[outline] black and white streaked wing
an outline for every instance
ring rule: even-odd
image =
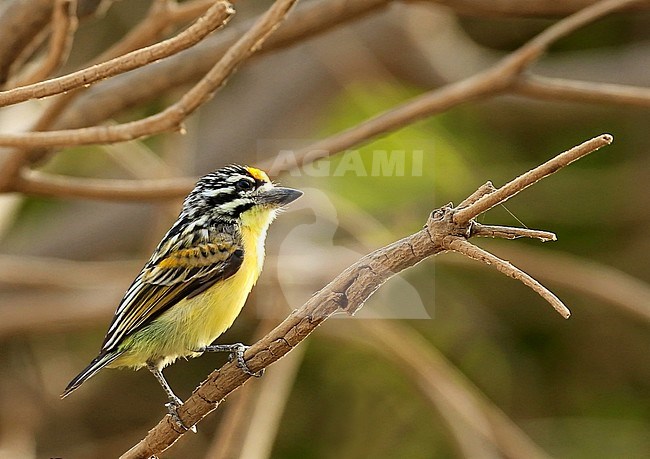
[[[229,234],[221,234],[214,241],[197,243],[187,248],[171,251],[162,256],[154,257],[148,262],[127,291],[116,312],[102,345],[102,351],[114,349],[118,346],[122,339],[140,328],[183,299],[193,297],[204,291],[216,282],[226,279],[235,274],[243,263],[244,251],[239,238]]]

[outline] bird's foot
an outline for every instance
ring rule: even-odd
[[[257,372],[253,372],[248,366],[244,358],[244,352],[251,347],[240,343],[236,343],[232,344],[221,344],[205,346],[196,352],[229,352],[229,361],[236,360],[238,368],[241,368],[244,373],[254,377],[261,377],[264,372],[264,368]]]
[[[197,429],[195,425],[191,426],[192,427],[187,427],[180,418],[177,411],[178,408],[183,405],[183,402],[177,397],[171,398],[169,402],[164,405],[167,409],[168,413],[174,422],[185,431],[189,430],[193,432],[193,433],[197,433]]]

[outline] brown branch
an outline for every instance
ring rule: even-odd
[[[247,364],[251,371],[256,372],[270,365],[289,352],[330,316],[338,312],[354,314],[383,283],[399,272],[445,250],[457,250],[490,263],[496,263],[498,268],[502,268],[501,260],[484,251],[470,251],[467,246],[472,247],[465,239],[470,236],[471,223],[467,221],[458,222],[453,216],[457,210],[449,205],[432,212],[424,228],[416,233],[366,255],[345,270],[326,286],[314,295],[302,306],[293,312],[280,324],[246,351],[245,356]],[[216,370],[196,389],[191,397],[179,408],[178,413],[185,425],[193,426],[215,409],[228,394],[245,383],[250,376],[240,370],[235,363],[231,362]],[[160,453],[168,448],[185,433],[169,416],[165,416],[142,440],[121,457],[127,459],[149,457]],[[539,291],[533,279],[526,275],[516,275],[518,279]],[[563,310],[555,296],[544,296],[566,316],[568,310]],[[525,173],[526,180],[538,180],[533,176]],[[513,276],[513,270],[503,269],[506,274]],[[518,189],[508,188],[513,194]]]
[[[0,145],[19,147],[48,147],[102,143],[110,143],[135,139],[171,130],[180,130],[182,122],[200,106],[212,98],[215,92],[225,83],[227,78],[236,70],[238,66],[257,50],[283,19],[297,0],[277,0],[249,31],[236,42],[211,70],[176,103],[159,113],[133,122],[109,126],[101,126],[69,130],[0,135]]]
[[[511,89],[514,93],[532,98],[567,101],[620,104],[646,108],[650,107],[650,88],[636,87],[616,84],[600,83],[554,78],[532,75],[528,75],[520,77]]]
[[[180,33],[175,37],[145,48],[137,50],[122,56],[64,76],[18,88],[0,92],[0,106],[10,105],[36,98],[41,98],[69,91],[135,69],[177,53],[194,45],[218,28],[224,25],[235,12],[228,2],[221,0],[216,3],[188,29]]]
[[[554,309],[566,319],[570,317],[570,310],[549,290],[530,276],[508,262],[501,259],[483,249],[476,246],[459,237],[454,237],[446,240],[444,245],[446,249],[455,251],[475,260],[480,261],[487,265],[495,267],[497,270],[506,275],[520,281],[537,293],[549,303],[553,306]]]
[[[543,242],[556,241],[557,239],[556,235],[550,232],[525,228],[508,227],[491,225],[485,225],[475,222],[472,227],[471,232],[472,236],[497,238],[512,239],[516,239],[521,237],[525,237],[537,239]]]
[[[150,200],[155,201],[181,198],[187,195],[195,184],[197,179],[188,177],[182,178],[129,180],[111,179],[95,179],[59,176],[23,168],[19,177],[13,184],[15,190],[31,195],[52,196],[67,198],[97,199],[104,200],[135,201]]]
[[[234,45],[238,38],[252,28],[256,19],[237,24],[233,24],[222,32],[207,39],[182,53],[135,72],[118,76],[90,90],[74,109],[75,113],[85,124],[63,120],[57,127],[58,129],[75,128],[96,124],[128,108],[145,103],[172,89],[196,82]],[[263,48],[251,57],[258,56],[280,48],[287,47],[336,26],[356,19],[389,4],[391,0],[321,0],[304,3],[298,6],[265,43]],[[96,103],[97,92],[103,93],[120,94],[120,98],[98,107]]]
[[[559,155],[543,164],[520,176],[498,189],[482,197],[477,201],[455,213],[454,220],[458,223],[466,222],[485,212],[495,206],[504,202],[511,197],[540,180],[556,172],[567,165],[588,154],[593,152],[602,147],[608,145],[613,141],[613,137],[608,134],[602,134],[583,143]]]
[[[167,0],[163,1],[157,0],[152,3],[146,17],[117,43],[110,48],[97,58],[98,62],[120,56],[139,48],[149,45],[159,39],[166,29],[170,28],[174,25],[196,19],[200,15],[204,15],[209,8],[215,4],[214,0],[195,0],[189,1],[179,4]]]
[[[569,254],[553,253],[536,249],[520,247],[516,249],[509,247],[499,247],[499,252],[504,254],[508,257],[520,259],[520,264],[530,271],[534,271],[537,277],[546,282],[567,288],[586,296],[608,303],[623,312],[650,323],[650,288],[647,283],[615,268],[590,260],[586,260]],[[480,265],[460,257],[446,257],[440,261],[446,264],[459,264],[463,266],[480,267]]]
[[[40,65],[31,73],[19,79],[15,82],[11,82],[8,86],[15,87],[27,85],[40,81],[56,71],[67,59],[72,46],[74,34],[77,28],[78,22],[76,15],[76,10],[77,4],[76,0],[57,0],[54,5],[51,24],[51,36],[49,44],[49,49],[46,57]]]
[[[0,16],[0,28],[3,32],[3,38],[0,42],[0,86],[4,85],[10,75],[14,63],[33,40],[48,24],[52,16],[53,0],[34,0],[32,1],[13,1],[3,10]]]
[[[545,52],[551,44],[581,27],[609,13],[642,0],[603,0],[559,21],[542,32],[517,50],[509,54],[490,68],[465,79],[422,94],[384,112],[374,116],[350,128],[297,151],[294,156],[294,163],[284,162],[279,166],[271,161],[266,165],[273,175],[285,169],[303,165],[312,161],[315,157],[312,153],[316,151],[332,155],[352,147],[368,142],[381,135],[398,129],[466,102],[505,92],[515,87],[523,72]],[[317,158],[323,158],[321,153]]]
[[[153,1],[145,18],[123,38],[97,57],[91,60],[87,66],[110,60],[140,48],[150,45],[160,38],[163,31],[180,23],[195,20],[197,16],[202,15],[214,4],[214,0],[192,0],[179,5],[175,3],[171,4],[167,1]],[[85,92],[86,88],[82,87],[64,94],[59,94],[56,100],[46,108],[31,129],[33,131],[41,131],[48,130],[61,114],[74,100]],[[36,162],[44,153],[36,155],[32,152],[29,159]]]

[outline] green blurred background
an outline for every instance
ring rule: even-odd
[[[443,254],[419,264],[380,290],[355,319],[330,319],[285,363],[246,385],[246,394],[232,396],[199,425],[198,435],[187,435],[163,457],[393,458],[504,457],[508,455],[455,410],[477,397],[484,410],[468,416],[498,437],[505,432],[482,417],[496,407],[549,456],[577,458],[641,458],[650,456],[650,268],[648,117],[648,109],[616,105],[540,101],[505,95],[451,109],[359,148],[364,165],[340,175],[284,174],[273,179],[306,190],[304,202],[280,217],[270,230],[265,271],[240,319],[219,342],[251,342],[362,254],[420,229],[430,211],[451,201],[457,203],[489,179],[497,186],[586,139],[607,132],[615,136],[614,144],[576,163],[481,217],[480,222],[543,229],[557,233],[558,242],[479,240],[473,242],[514,263],[553,290],[573,311],[567,322],[524,285],[456,254]],[[0,319],[0,457],[116,457],[145,435],[164,414],[164,394],[147,372],[105,370],[63,402],[57,397],[69,380],[95,356],[119,298],[177,214],[180,201],[165,203],[88,201],[9,195],[0,200]],[[503,17],[463,14],[433,3],[394,3],[389,7],[314,38],[258,58],[243,67],[213,100],[187,121],[187,135],[171,134],[117,145],[65,149],[38,166],[51,173],[91,177],[140,179],[202,174],[228,163],[266,164],[280,149],[289,151],[346,128],[425,91],[472,74],[525,42],[557,19],[526,15]],[[543,75],[643,86],[650,84],[650,13],[642,10],[612,15],[563,39],[533,69]],[[150,1],[112,3],[104,16],[82,20],[66,70],[76,69],[123,36],[145,16]],[[185,398],[226,357],[208,355],[169,367],[165,373],[179,396]],[[358,170],[371,170],[373,158],[381,151],[423,154],[422,173],[400,176],[363,176]],[[146,103],[112,115],[118,123],[154,113],[177,99],[188,86],[175,88]],[[42,112],[44,100],[0,111],[0,121],[9,128]],[[234,27],[261,12],[266,3],[238,2]],[[114,83],[111,79],[89,89],[83,100],[103,104]],[[247,422],[234,422],[233,406],[239,406]],[[333,172],[345,157],[338,156],[327,167]],[[422,359],[413,365],[400,352]],[[227,454],[221,450],[227,441],[234,445]],[[449,384],[452,392],[434,393]]]

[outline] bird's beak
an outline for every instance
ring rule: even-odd
[[[282,207],[294,201],[304,194],[303,192],[295,189],[280,187],[275,187],[266,191],[265,191],[259,195],[258,199],[260,203],[276,207]]]

